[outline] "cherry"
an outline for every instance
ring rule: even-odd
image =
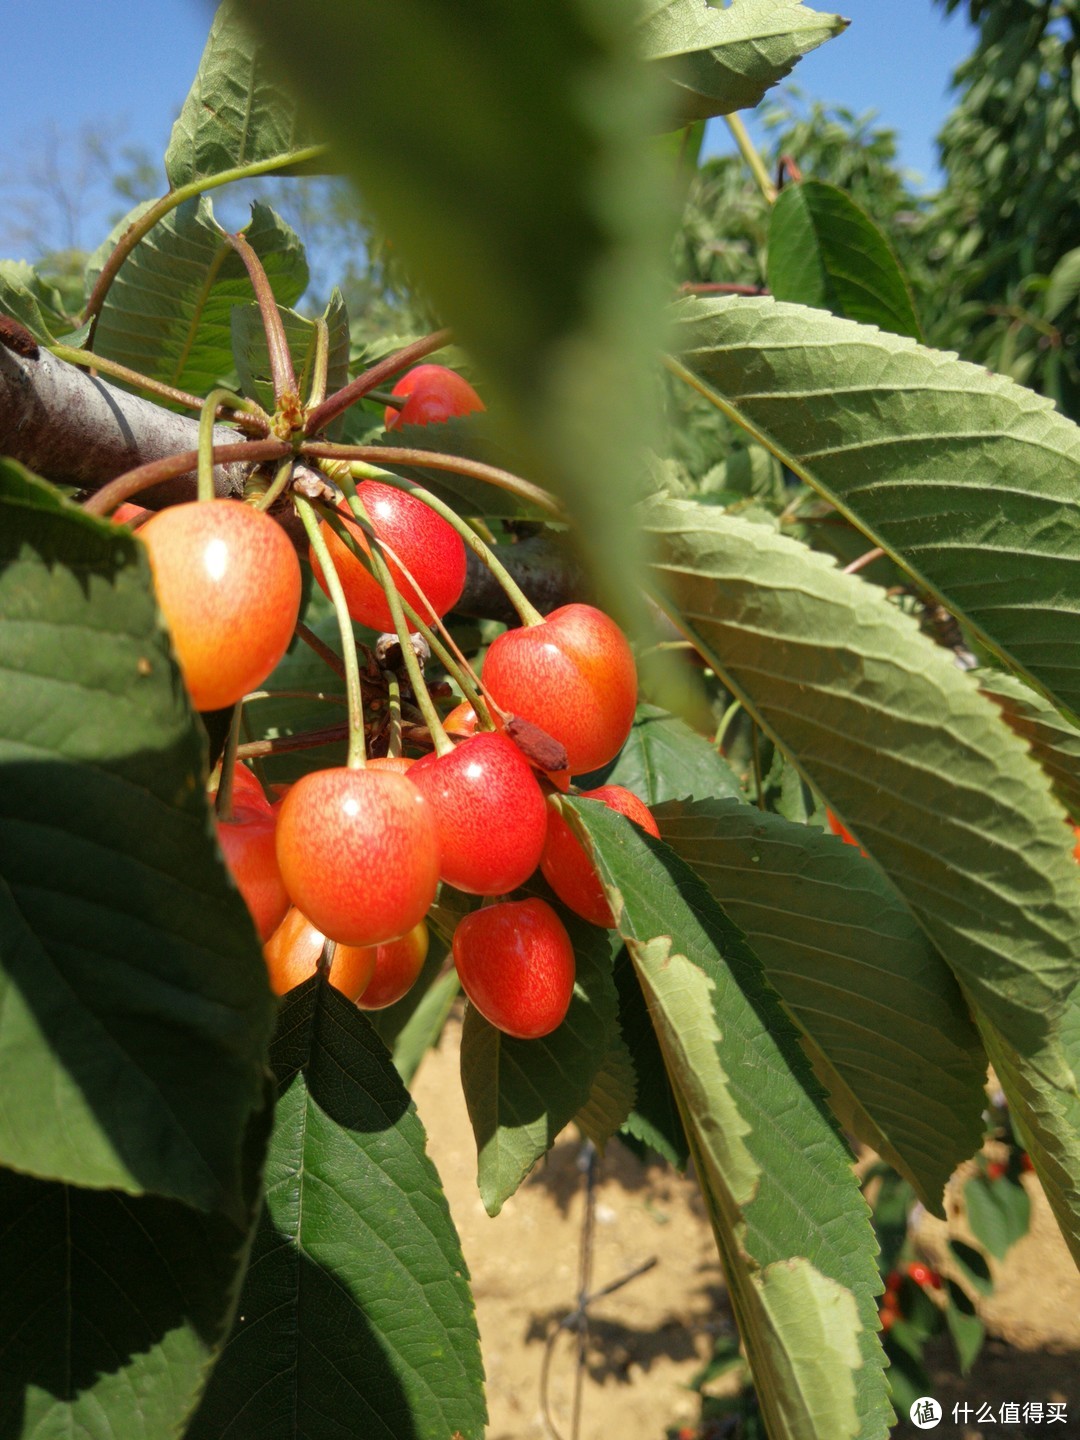
[[[276,815],[264,801],[262,806],[236,805],[232,819],[217,819],[218,841],[229,870],[246,904],[260,939],[266,942],[289,909],[290,899],[280,872],[276,851]]]
[[[449,712],[443,719],[443,725],[448,734],[455,734],[470,737],[476,733],[479,722],[474,707],[467,701],[462,701]]]
[[[1008,1167],[1005,1163],[998,1161],[989,1161],[986,1168],[987,1177],[992,1181],[1000,1180],[1006,1176]]]
[[[238,761],[234,766],[233,775],[232,802],[234,808],[254,809],[269,812],[271,806],[257,777],[243,762]],[[219,774],[213,778],[209,787],[209,794],[212,799],[216,795],[220,782]]]
[[[611,928],[616,924],[596,870],[570,825],[554,802],[549,802],[546,839],[541,864],[542,873],[561,901],[578,915],[596,925]],[[582,793],[583,798],[599,800],[657,838],[659,831],[651,812],[641,799],[623,786],[606,785]]]
[[[826,809],[826,819],[830,830],[847,844],[854,846],[859,849],[861,854],[866,855],[866,852],[848,829],[842,823],[832,811]]]
[[[390,771],[405,775],[416,762],[413,758],[401,756],[394,757],[384,756],[367,760],[367,769]]]
[[[237,501],[212,500],[181,504],[154,515],[138,532],[148,550],[159,602],[169,627],[180,668],[196,710],[212,710],[230,705],[264,681],[285,653],[295,629],[301,597],[301,573],[295,550],[281,526],[265,514]]]
[[[128,502],[123,502],[112,512],[109,518],[113,524],[134,526],[148,520],[154,512],[135,504]]]
[[[447,613],[459,599],[465,583],[466,559],[464,543],[455,530],[426,504],[405,492],[375,481],[364,481],[357,491],[371,522],[375,535],[389,547],[384,559],[403,599],[425,620],[430,620],[430,609],[401,571],[404,565],[439,617]],[[394,630],[393,618],[385,594],[372,573],[352,553],[327,522],[322,522],[321,532],[331,554],[344,591],[350,616],[357,622],[382,633]],[[365,555],[371,552],[360,525],[343,513],[343,525]],[[310,559],[315,577],[325,593],[327,587],[317,558],[312,551]]]
[[[400,378],[392,389],[392,395],[409,397],[400,410],[387,406],[384,413],[384,425],[387,430],[400,429],[406,425],[422,425],[445,422],[452,418],[487,409],[473,387],[457,373],[441,365],[428,363],[415,367]]]
[[[374,967],[371,980],[357,1001],[359,1008],[366,1010],[378,1010],[394,1004],[406,994],[417,980],[427,955],[429,941],[427,925],[421,920],[415,927],[397,940],[384,943],[374,948]]]
[[[895,1293],[900,1290],[903,1280],[903,1275],[899,1270],[894,1269],[889,1272],[885,1282],[885,1287],[886,1293]]]
[[[453,936],[453,957],[463,987],[470,1001],[493,1026],[516,1039],[537,1039],[554,1031],[565,1017],[572,997],[575,973],[574,951],[567,931],[551,906],[538,898],[500,903],[471,913],[460,921]]]
[[[637,695],[636,668],[630,646],[614,620],[592,606],[576,603],[557,608],[540,623],[503,632],[488,648],[481,677],[494,702],[506,711],[533,723],[565,747],[570,774],[583,774],[611,761],[625,742],[633,721]]]
[[[921,1262],[912,1262],[907,1267],[907,1274],[914,1284],[922,1288],[928,1287],[936,1289],[941,1287],[941,1277],[936,1270]]]
[[[283,996],[314,974],[327,938],[293,905],[263,947],[272,988],[277,995]],[[328,978],[330,983],[351,1001],[357,1001],[371,980],[377,963],[377,947],[360,947],[335,944]]]
[[[293,902],[321,932],[343,944],[372,945],[398,938],[420,921],[432,902],[438,882],[439,846],[436,822],[428,802],[408,777],[391,771],[342,767],[309,773],[296,782],[282,801],[278,817],[277,852],[282,876]]]
[[[1073,825],[1069,822],[1076,838],[1076,843],[1072,851],[1074,859],[1080,862],[1080,826]]]
[[[544,797],[527,761],[508,736],[495,732],[481,732],[461,742],[453,751],[440,757],[432,753],[417,760],[409,776],[429,801],[438,823],[441,852],[440,878],[460,890],[479,895],[501,895],[521,885],[537,868],[544,845],[547,817]]]

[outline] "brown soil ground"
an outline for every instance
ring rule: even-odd
[[[615,1141],[603,1159],[596,1201],[591,1285],[593,1292],[655,1258],[653,1267],[592,1306],[578,1440],[662,1440],[672,1426],[693,1425],[700,1414],[698,1397],[686,1387],[712,1352],[716,1336],[732,1334],[732,1322],[712,1237],[695,1184],[664,1167],[645,1167]],[[476,1152],[458,1077],[460,1024],[455,1016],[417,1076],[413,1090],[471,1270],[488,1381],[489,1440],[542,1440],[550,1435],[540,1402],[547,1336],[576,1303],[585,1196],[576,1133],[568,1130],[495,1220],[486,1215],[475,1186]],[[929,1354],[935,1395],[945,1408],[945,1419],[934,1433],[898,1426],[896,1436],[935,1433],[951,1440],[1010,1440],[1043,1436],[1080,1437],[1080,1278],[1033,1177],[1026,1176],[1034,1201],[1032,1230],[993,1271],[997,1288],[981,1310],[992,1337],[967,1378],[956,1376],[947,1346]],[[1066,1401],[1068,1419],[1065,1425],[957,1427],[950,1418],[954,1401],[974,1405],[1032,1401]],[[559,1437],[571,1437],[577,1340],[564,1330],[549,1351],[548,1412]],[[949,1200],[950,1221],[923,1220],[915,1239],[928,1260],[948,1268],[943,1258],[945,1234],[964,1236],[959,1177]]]

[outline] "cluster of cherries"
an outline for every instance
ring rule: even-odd
[[[572,943],[555,910],[541,898],[505,899],[539,869],[567,907],[598,926],[615,923],[593,864],[558,806],[571,777],[612,761],[629,735],[637,698],[636,668],[629,644],[614,620],[588,604],[571,604],[499,636],[487,650],[479,680],[496,728],[480,729],[475,711],[463,703],[444,722],[452,743],[420,756],[383,757],[308,773],[271,802],[246,766],[234,769],[232,811],[217,822],[222,850],[261,937],[275,990],[282,994],[328,962],[330,982],[366,1009],[390,1005],[405,993],[423,966],[428,941],[424,918],[441,883],[492,901],[460,920],[453,937],[453,959],[469,1000],[494,1026],[518,1038],[538,1038],[559,1026],[571,1002],[575,970]],[[293,545],[277,521],[245,504],[211,499],[173,507],[152,517],[139,532],[148,547],[157,593],[193,704],[202,711],[233,705],[268,678],[292,639],[299,613],[302,574]],[[458,602],[465,580],[465,548],[458,531],[420,499],[392,486],[368,479],[357,490],[400,596],[419,613],[444,615]],[[436,422],[483,406],[467,381],[440,366],[423,365],[405,375],[393,391],[403,404],[387,411],[387,427]],[[335,528],[324,521],[321,530],[353,620],[382,633],[395,628],[384,588]],[[620,786],[585,792],[656,835],[656,823],[642,800]],[[342,519],[359,555],[371,555],[362,527]],[[512,736],[531,734],[530,759]],[[312,554],[313,573],[328,588],[317,557]],[[542,769],[544,752],[559,763]]]
[[[906,1282],[923,1290],[940,1290],[943,1282],[939,1272],[922,1262],[916,1261],[908,1264],[904,1272],[894,1268],[886,1277],[885,1290],[879,1311],[879,1319],[882,1330],[888,1331],[897,1320],[903,1318],[903,1290]]]

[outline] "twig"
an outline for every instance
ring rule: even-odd
[[[335,418],[388,378],[448,344],[452,333],[447,329],[441,329],[395,352],[369,368],[309,412],[304,432],[311,437],[324,429]]]

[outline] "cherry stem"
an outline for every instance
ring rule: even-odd
[[[310,406],[317,406],[322,403],[325,397],[328,378],[329,350],[329,331],[325,319],[321,317],[315,320],[315,336],[314,359],[310,384],[306,394],[306,403]]]
[[[399,488],[425,503],[447,522],[492,573],[526,626],[542,623],[543,616],[532,604],[491,548],[476,531],[449,506],[425,488],[406,478],[372,465],[361,463],[352,464],[350,471],[362,478],[374,478]]]
[[[280,409],[285,398],[297,394],[295,375],[282,319],[270,282],[260,258],[242,233],[230,233],[225,237],[244,263],[257,299],[267,342],[268,352],[276,406]]]
[[[304,441],[297,451],[301,456],[322,459],[361,462],[381,467],[387,465],[441,470],[480,480],[514,495],[562,522],[568,521],[568,513],[555,496],[517,475],[501,468],[460,456],[414,448],[387,446],[341,445],[320,441]]]
[[[350,479],[347,483],[346,497],[349,507],[370,538],[370,555],[373,572],[385,594],[401,649],[403,661],[421,714],[431,734],[437,755],[449,753],[453,746],[442,725],[440,716],[431,698],[416,655],[410,642],[410,635],[397,585],[384,559],[381,543],[375,535],[368,515]]]
[[[291,455],[282,461],[276,473],[273,481],[266,491],[255,503],[254,508],[264,511],[268,510],[282,494],[291,482],[295,463]]]
[[[197,469],[199,454],[198,450],[190,450],[152,461],[121,474],[83,502],[82,508],[86,513],[100,516],[109,514],[116,506],[144,490],[161,483],[181,477]],[[234,462],[255,463],[279,459],[291,453],[288,443],[274,439],[213,446],[213,459],[215,466]]]
[[[198,441],[197,482],[198,487],[197,494],[200,501],[213,500],[215,496],[213,471],[214,467],[214,427],[217,408],[224,403],[242,407],[245,402],[225,388],[212,390],[201,406]]]
[[[433,653],[460,688],[465,698],[473,708],[479,720],[490,722],[490,715],[486,701],[479,689],[479,681],[440,619],[438,623],[446,638],[445,645],[433,628],[424,622],[411,605],[403,599],[402,603],[410,624],[414,626],[427,642]]]
[[[200,411],[204,403],[199,397],[142,374],[119,363],[97,355],[86,349],[76,349],[60,344],[54,344],[47,347],[55,357],[67,363],[101,372],[169,402]],[[269,432],[270,418],[255,402],[244,400],[242,412],[230,406],[223,406],[217,418],[230,420],[249,433],[264,435]]]
[[[395,395],[391,392],[377,389],[373,389],[366,392],[363,398],[393,409],[397,411],[402,409],[408,397],[401,395]]]
[[[219,820],[230,821],[234,818],[233,806],[234,770],[237,760],[243,709],[242,699],[234,706],[221,761],[221,772],[215,802],[216,815]]]
[[[739,150],[762,194],[768,204],[773,204],[777,197],[777,189],[741,118],[736,114],[729,114],[724,117],[730,132],[736,143]]]
[[[344,662],[320,637],[306,625],[301,622],[296,626],[296,633],[300,639],[332,669],[339,678],[345,679],[346,673]]]
[[[388,756],[396,758],[402,755],[402,724],[400,684],[397,674],[392,671],[386,671],[387,692],[389,723]]]
[[[342,388],[316,405],[307,415],[304,433],[309,436],[315,435],[334,419],[388,378],[447,345],[452,337],[449,329],[441,329],[391,354],[367,369]]]
[[[333,559],[322,535],[316,512],[311,503],[302,496],[294,495],[294,503],[322,572],[337,618],[342,644],[348,711],[348,745],[346,763],[349,768],[364,768],[366,757],[362,694],[357,654],[351,621],[344,592]]]

